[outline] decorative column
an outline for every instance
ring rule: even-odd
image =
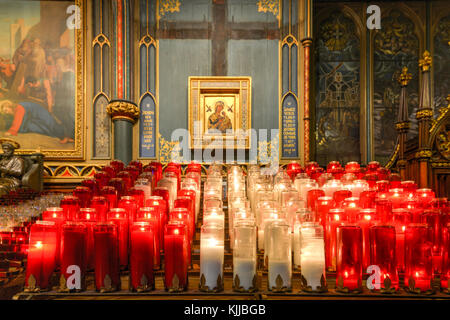
[[[111,116],[114,127],[114,158],[123,161],[126,165],[132,160],[133,142],[133,126],[138,119],[140,114],[138,106],[133,102],[122,100],[111,100],[107,107],[107,113]]]
[[[419,67],[422,72],[422,81],[419,106],[416,116],[418,122],[419,138],[419,146],[418,151],[415,156],[419,163],[419,187],[424,188],[428,186],[428,169],[429,163],[432,153],[429,144],[429,131],[432,123],[433,114],[430,93],[430,70],[432,63],[432,58],[430,52],[425,51],[422,59],[419,59]]]
[[[408,115],[408,110],[407,95],[406,88],[409,82],[412,78],[411,74],[407,72],[408,68],[403,66],[402,72],[398,78],[401,88],[399,106],[399,110],[396,125],[396,129],[398,133],[399,137],[399,151],[397,164],[402,180],[406,180],[406,160],[404,155],[405,153],[407,133],[408,133],[410,127],[410,123]]]

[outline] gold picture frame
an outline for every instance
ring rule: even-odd
[[[251,135],[248,133],[251,128],[251,77],[245,76],[240,77],[202,76],[191,76],[189,79],[188,97],[189,119],[189,131],[190,135],[189,146],[192,149],[205,149],[212,148],[216,149],[220,148],[225,149],[250,149],[251,143]]]
[[[53,111],[49,99],[50,93],[45,100],[36,99],[29,94],[20,96],[12,90],[3,92],[2,101],[7,100],[11,101],[14,105],[24,103],[28,107],[34,103],[33,109],[37,109],[36,104],[45,109],[47,100],[49,106],[48,110],[60,127],[68,128],[67,123],[70,123],[71,130],[64,129],[64,135],[60,136],[40,133],[33,131],[25,131],[24,136],[20,136],[22,131],[7,135],[9,126],[3,127],[5,133],[1,132],[0,137],[8,137],[20,142],[23,146],[15,152],[21,154],[27,154],[37,152],[44,154],[46,160],[85,160],[85,101],[86,47],[85,43],[86,37],[86,31],[85,0],[62,1],[58,0],[53,2],[45,1],[36,1],[36,5],[41,6],[40,11],[48,11],[45,15],[51,15],[52,19],[45,18],[45,21],[51,21],[44,27],[38,27],[39,23],[28,26],[28,30],[35,33],[24,33],[20,45],[27,39],[32,42],[38,38],[45,52],[46,62],[50,57],[49,51],[56,54],[52,56],[56,67],[60,67],[61,60],[65,61],[66,65],[61,67],[65,74],[70,73],[70,82],[65,78],[55,85],[51,84],[53,91]],[[56,93],[59,87],[66,88],[73,94],[73,104],[57,104]],[[48,34],[58,33],[50,26],[63,20],[65,28],[59,36],[59,45],[48,45]],[[73,118],[64,119],[64,114],[68,110],[60,111],[68,106],[73,109]],[[60,106],[59,114],[55,114],[55,107]],[[52,10],[48,10],[46,6],[53,5]],[[44,79],[49,78],[48,72]],[[10,51],[14,54],[13,46]],[[53,14],[58,11],[58,15]],[[26,112],[30,109],[25,108]],[[43,82],[46,80],[38,80]]]

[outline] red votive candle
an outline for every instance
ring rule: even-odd
[[[85,279],[87,264],[87,227],[82,223],[70,221],[63,225],[62,230],[61,255],[61,274],[60,283],[65,285],[61,285],[60,289],[65,290],[65,289],[77,291],[84,290],[85,286]],[[78,282],[76,277],[70,277],[79,270],[73,268],[75,266],[79,268],[80,281]]]
[[[88,270],[92,270],[94,267],[94,237],[93,230],[94,232],[94,227],[98,221],[98,216],[95,208],[81,208],[76,217],[76,221],[82,223],[86,226],[87,232],[86,256]]]
[[[162,197],[166,202],[167,206],[167,210],[169,210],[170,206],[170,194],[168,189],[164,187],[157,187],[154,189],[152,189],[152,195]]]
[[[336,169],[341,168],[341,163],[340,165],[339,161],[332,161],[328,163],[327,168],[327,172],[328,172],[332,173],[331,172]]]
[[[117,207],[118,199],[118,193],[114,186],[106,186],[104,187],[102,187],[100,191],[101,196],[105,197],[108,201],[108,209],[109,209]]]
[[[126,192],[126,185],[125,181],[121,178],[113,178],[109,180],[108,185],[114,187],[117,192],[117,198],[119,198],[123,196]]]
[[[154,267],[153,259],[150,257],[154,256],[154,234],[151,225],[147,222],[135,222],[132,227],[131,232],[130,263],[130,273],[131,287],[132,291],[136,291],[140,292],[154,289],[155,284],[154,280],[153,265]]]
[[[351,198],[352,196],[352,192],[349,190],[343,189],[341,190],[335,191],[333,194],[333,199],[335,203],[336,207],[341,207],[343,202],[346,198]]]
[[[375,225],[370,228],[370,264],[378,266],[380,269],[380,276],[378,284],[376,277],[374,283],[372,283],[376,290],[379,289],[391,289],[398,290],[399,283],[396,259],[396,234],[395,227],[387,225]]]
[[[380,222],[385,223],[391,221],[392,211],[392,204],[390,200],[380,198],[376,198],[375,201],[375,207],[378,219]]]
[[[423,211],[422,218],[422,223],[426,223],[431,228],[430,239],[432,243],[433,263],[433,271],[439,274],[442,261],[442,251],[441,253],[442,246],[441,241],[442,243],[442,229],[444,217],[440,210],[431,208]]]
[[[442,258],[442,265],[440,279],[440,284],[441,288],[445,293],[450,294],[450,224],[449,224],[444,227],[443,228],[443,240],[442,245],[443,243]]]
[[[25,291],[45,291],[51,289],[51,278],[56,266],[57,245],[57,230],[54,221],[38,221],[30,228],[30,238],[28,251],[27,264],[25,283]]]
[[[292,180],[294,180],[297,175],[298,174],[303,172],[303,170],[300,164],[296,162],[293,161],[286,165],[286,171],[287,173],[291,179]]]
[[[136,201],[134,197],[128,196],[124,196],[122,197],[121,197],[118,203],[118,208],[124,208],[127,213],[130,225],[134,222],[137,210],[138,209]]]
[[[66,220],[73,220],[75,217],[80,207],[80,202],[78,198],[74,196],[68,195],[69,196],[64,196],[64,197],[60,202],[60,206],[64,211]]]
[[[96,217],[97,221],[101,222],[105,222],[106,220],[106,215],[109,210],[109,203],[106,197],[102,196],[94,196],[91,200],[90,208],[91,208],[95,209],[96,213]]]
[[[375,184],[375,190],[378,192],[388,192],[390,187],[390,185],[388,180],[378,180]]]
[[[110,179],[116,177],[116,173],[118,172],[114,167],[110,166],[106,166],[102,168],[102,171],[107,173],[108,174]]]
[[[108,222],[106,223],[99,223],[94,228],[95,258],[95,280],[96,290],[102,292],[108,292],[115,291],[120,289],[119,262],[119,256],[117,232],[117,227],[114,223]]]
[[[119,251],[119,256],[120,268],[125,269],[128,265],[128,261],[129,239],[129,221],[128,214],[125,209],[121,208],[113,208],[107,213],[108,222],[111,222],[115,224],[117,228],[118,247]]]
[[[417,198],[421,207],[424,209],[428,209],[432,204],[432,200],[436,197],[435,196],[434,192],[430,189],[426,188],[421,188],[423,189],[417,189],[416,192]]]
[[[157,196],[151,196],[150,198],[146,200],[146,207],[153,207],[157,208],[160,216],[159,220],[160,222],[160,242],[162,245],[163,241],[163,233],[164,227],[168,220],[168,205],[166,201],[161,197]]]
[[[98,191],[99,190],[101,190],[101,188],[108,185],[109,180],[111,177],[108,172],[103,171],[101,171],[94,174],[94,177],[97,182]]]
[[[56,248],[56,252],[55,261],[57,268],[60,264],[60,256],[61,236],[62,226],[66,220],[65,217],[65,213],[63,209],[64,208],[54,207],[50,207],[52,208],[47,208],[42,214],[42,220],[47,221],[51,221],[55,223],[56,233],[57,231]]]
[[[183,196],[187,196],[193,201],[194,205],[194,220],[195,218],[195,213],[197,209],[196,206],[196,193],[194,190],[186,189],[180,189],[178,193],[178,196],[183,197]]]
[[[358,225],[361,227],[363,240],[362,242],[363,262],[363,270],[365,271],[370,264],[370,228],[377,222],[375,209],[361,209],[358,218]]]
[[[124,169],[125,165],[121,160],[114,160],[110,162],[110,166],[114,167],[115,171],[118,172],[122,171]]]
[[[389,175],[390,187],[392,189],[400,188],[401,186],[401,176],[399,174],[393,173]]]
[[[88,179],[81,181],[81,185],[89,188],[92,196],[98,195],[99,190],[98,187],[97,181],[94,179]]]
[[[348,221],[352,223],[356,223],[357,221],[358,215],[361,208],[359,206],[359,198],[357,197],[346,198],[342,203],[342,207],[344,210],[347,217]]]
[[[188,284],[188,258],[189,244],[187,234],[187,226],[181,223],[169,222],[166,226],[164,236],[165,260],[165,289],[171,291],[182,291],[187,290]]]
[[[181,170],[179,167],[172,165],[169,164],[165,169],[164,172],[165,175],[169,177],[171,173],[172,174],[176,177],[177,181],[177,190],[179,190],[181,185]]]
[[[403,272],[405,269],[405,232],[406,228],[411,222],[411,214],[405,209],[400,208],[398,209],[392,209],[392,223],[395,228],[396,232],[396,251],[397,269]]]
[[[345,165],[345,169],[346,173],[351,173],[355,174],[359,173],[360,165],[358,162],[352,161],[353,162],[349,162]]]
[[[158,182],[162,177],[162,164],[158,162],[151,162],[149,166],[155,168],[156,172],[155,173],[156,179],[155,183],[157,184]]]
[[[162,231],[160,223],[160,216],[157,207],[143,207],[138,210],[136,217],[136,221],[141,222],[147,222],[151,226],[154,239],[153,241],[154,253],[153,252],[154,260],[153,258],[154,264],[154,269],[159,269],[161,265],[161,260],[160,253],[162,244],[160,235]]]
[[[378,177],[375,173],[373,174],[366,174],[363,178],[368,184],[370,189],[374,189],[376,187],[376,183],[378,179]]]
[[[397,189],[390,189],[388,195],[388,199],[391,201],[393,209],[400,208],[402,207],[403,203],[406,199],[403,189],[395,188]]]
[[[123,169],[131,174],[132,181],[134,186],[134,183],[139,176],[140,172],[138,167],[130,165]]]
[[[143,207],[145,204],[145,194],[143,190],[139,189],[137,189],[133,187],[128,190],[128,196],[130,196],[134,198],[138,207]]]
[[[378,168],[377,171],[378,179],[381,180],[388,180],[390,172],[388,169],[384,168]]]
[[[326,264],[327,270],[332,271],[336,271],[336,249],[337,249],[336,245],[337,241],[336,234],[337,227],[347,222],[346,219],[345,214],[343,209],[330,209],[327,215],[327,221],[325,229],[325,246]]]
[[[337,260],[336,283],[336,287],[338,291],[346,291],[345,287],[350,291],[362,291],[362,231],[359,226],[351,225],[342,225],[337,227]]]
[[[329,210],[333,208],[335,204],[332,197],[331,197],[323,196],[325,197],[320,197],[317,199],[316,206],[317,208],[316,221],[320,223],[325,229],[326,220],[327,222],[327,217]]]
[[[184,208],[188,210],[189,214],[191,227],[193,232],[192,236],[194,236],[195,230],[195,203],[191,198],[183,196],[179,196],[174,202],[174,209],[179,208]]]
[[[318,199],[318,198],[323,197],[325,196],[325,192],[321,189],[312,189],[307,192],[307,207],[312,211],[315,213],[316,213],[316,203]]]
[[[133,185],[133,179],[131,173],[127,171],[120,171],[116,176],[117,178],[121,178],[124,181],[126,190],[130,189]]]
[[[169,217],[169,221],[180,221],[184,223],[188,226],[188,235],[189,243],[191,244],[193,240],[194,233],[191,216],[187,208],[175,208],[170,212]]]
[[[380,163],[376,161],[372,161],[368,163],[367,168],[368,173],[376,173],[376,172],[380,167]]]
[[[406,227],[405,234],[405,265],[406,269],[405,274],[405,286],[407,286],[409,290],[414,292],[415,290],[420,289],[420,292],[432,290],[432,285],[431,287],[433,273],[432,266],[432,243],[429,236],[431,233],[431,227],[429,227],[425,224],[411,224]]]
[[[134,167],[138,168],[138,169],[141,174],[143,170],[143,166],[142,162],[141,162],[137,160],[132,160],[134,161],[130,161],[128,165],[130,166],[134,166]]]
[[[368,208],[374,208],[375,206],[376,192],[374,191],[364,191],[360,193],[360,198],[359,203],[360,207],[365,209]]]
[[[80,201],[80,207],[89,207],[90,203],[90,200],[92,196],[91,190],[87,187],[81,186],[77,186],[73,192],[73,196],[77,197]]]

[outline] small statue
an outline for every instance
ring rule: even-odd
[[[24,160],[19,156],[14,155],[14,150],[20,148],[20,144],[15,141],[7,138],[0,138],[0,143],[2,147],[3,151],[3,155],[0,161],[0,196],[7,194],[12,190],[21,186],[21,179],[24,173],[25,165]]]

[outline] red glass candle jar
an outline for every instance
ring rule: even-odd
[[[162,177],[162,164],[158,162],[152,162],[148,165],[151,167],[155,168],[156,170],[155,174],[156,178],[156,185],[158,182]]]
[[[102,222],[106,221],[106,215],[109,210],[109,203],[106,197],[102,196],[94,196],[91,200],[90,208],[91,208],[95,209],[97,221]]]
[[[339,190],[334,192],[333,195],[333,199],[335,203],[336,207],[341,207],[344,200],[352,197],[352,192],[349,190],[342,189],[344,190]]]
[[[63,208],[55,207],[50,207],[52,208],[47,208],[42,214],[42,220],[47,221],[51,221],[55,223],[56,233],[56,251],[55,262],[57,267],[61,266],[60,265],[60,254],[61,236],[62,226],[66,220],[65,218],[65,214]]]
[[[95,208],[81,208],[76,217],[75,221],[82,223],[86,226],[87,232],[86,256],[88,270],[92,270],[94,267],[94,227],[98,221],[98,216]]]
[[[408,180],[406,181],[402,181],[400,185],[400,189],[401,187],[407,195],[408,198],[413,198],[417,189],[418,186],[417,185],[414,181]]]
[[[356,175],[359,171],[360,167],[360,164],[358,162],[352,161],[353,162],[348,162],[345,166],[345,172],[348,173],[352,173]]]
[[[351,225],[342,225],[337,227],[337,246],[336,287],[337,291],[348,292],[362,292],[362,231],[359,226]]]
[[[134,197],[128,196],[124,196],[122,197],[121,197],[118,203],[118,208],[124,208],[127,213],[130,225],[134,222],[136,214],[138,208],[137,203]]]
[[[400,175],[395,173],[391,173],[389,176],[390,186],[391,189],[396,189],[401,187],[401,177]]]
[[[320,177],[321,177],[324,172],[324,169],[320,167],[316,167],[318,168],[314,168],[310,173],[310,175],[311,179],[317,180],[315,181],[317,182]]]
[[[425,224],[411,224],[406,227],[405,234],[405,284],[410,292],[432,292],[432,279],[433,275],[432,264],[432,242],[430,241],[431,227],[429,227]]]
[[[399,208],[401,208],[403,204],[406,199],[403,189],[396,188],[394,189],[390,189],[388,193],[388,199],[391,201],[393,210],[394,209]]]
[[[143,207],[145,204],[145,194],[143,190],[139,189],[137,189],[133,187],[128,190],[128,196],[130,196],[134,198],[138,207]]]
[[[336,233],[337,227],[347,222],[344,210],[342,209],[330,209],[327,215],[327,221],[325,229],[325,244],[326,266],[327,270],[332,271],[336,271],[336,248],[337,250],[336,244],[337,242],[336,237]]]
[[[426,209],[430,207],[432,203],[432,201],[435,197],[435,196],[434,192],[430,189],[426,188],[421,188],[423,189],[417,189],[416,192],[417,198],[421,207],[424,209]]]
[[[130,172],[126,171],[120,171],[116,176],[117,178],[121,178],[124,181],[126,190],[127,190],[134,186],[133,185],[134,183],[133,178]]]
[[[396,251],[397,269],[402,272],[405,270],[405,255],[404,257],[405,251],[405,231],[407,226],[412,222],[411,218],[411,214],[405,209],[400,208],[398,209],[392,209],[392,223],[395,228],[396,232]]]
[[[375,201],[375,207],[378,219],[380,222],[385,223],[391,221],[392,213],[392,205],[391,201],[386,199],[380,198],[376,198]]]
[[[143,166],[142,162],[135,160],[129,162],[128,166],[133,166],[137,168],[138,168],[140,174],[143,170]]]
[[[365,179],[363,178],[367,175],[367,171],[366,168],[361,168],[354,174],[356,175],[356,179],[361,180]]]
[[[330,172],[333,176],[334,179],[341,180],[342,177],[345,173],[345,169],[341,167],[340,167],[338,168],[337,168],[330,170]]]
[[[177,208],[185,208],[189,211],[190,222],[193,233],[195,233],[195,202],[190,199],[192,198],[183,196],[180,196],[175,200],[174,205],[174,209]]]
[[[341,163],[340,165],[339,161],[332,161],[328,163],[327,168],[327,172],[331,173],[332,171],[336,169],[341,168]]]
[[[358,215],[361,208],[359,206],[359,198],[355,197],[345,199],[342,203],[342,207],[344,210],[347,217],[348,221],[352,223],[356,223],[357,221]]]
[[[381,289],[384,291],[390,292],[398,290],[399,282],[396,259],[396,232],[394,226],[384,225],[377,225],[370,228],[370,264],[378,266],[380,270],[379,279],[379,283],[372,283],[376,290]],[[376,276],[374,281],[377,281]]]
[[[290,180],[294,180],[297,175],[298,174],[303,172],[303,170],[300,164],[294,161],[293,161],[286,165],[286,171],[289,176],[292,179]]]
[[[442,260],[442,229],[444,217],[439,209],[430,209],[432,208],[423,210],[422,219],[422,223],[426,223],[431,229],[430,236],[430,240],[432,243],[433,265],[433,271],[439,274],[441,266]]]
[[[125,181],[121,178],[111,178],[108,183],[108,185],[114,187],[117,193],[117,197],[118,199],[124,195],[126,194],[126,185]]]
[[[187,208],[175,208],[170,212],[169,217],[169,221],[181,221],[187,225],[188,226],[188,230],[189,242],[192,243],[193,239],[194,233],[191,216]]]
[[[188,258],[189,244],[187,234],[187,226],[181,223],[177,223],[169,222],[166,226],[164,236],[165,260],[165,277],[164,281],[166,290],[175,292],[187,290],[188,284]]]
[[[390,187],[390,185],[388,180],[378,180],[375,184],[375,190],[378,192],[388,192]]]
[[[51,290],[51,285],[50,280],[56,266],[57,230],[54,221],[37,221],[31,228],[30,235],[25,282],[25,290],[30,292]]]
[[[114,167],[115,171],[118,172],[122,171],[124,169],[125,165],[121,160],[114,160],[110,162],[110,166]]]
[[[117,226],[111,222],[99,223],[94,228],[95,258],[95,282],[96,290],[102,292],[112,292],[120,289],[119,262],[119,245],[117,231]]]
[[[323,197],[325,196],[325,192],[321,189],[312,189],[307,192],[307,207],[312,211],[316,213],[316,204],[318,200],[318,198]]]
[[[65,215],[66,220],[73,220],[75,217],[80,207],[80,202],[78,198],[74,196],[68,195],[69,196],[64,196],[64,197],[60,202],[60,206],[63,210]]]
[[[153,268],[154,264],[151,258],[154,254],[154,236],[152,226],[147,222],[135,222],[132,227],[131,232],[130,261],[130,279],[132,291],[136,291],[140,292],[154,289],[155,286]]]
[[[95,179],[86,179],[82,181],[81,180],[81,185],[90,189],[91,195],[92,196],[98,195],[99,190],[97,182]]]
[[[194,205],[194,220],[195,218],[195,213],[197,209],[196,206],[196,193],[194,190],[186,189],[180,189],[178,193],[178,194],[180,197],[187,196],[193,201]]]
[[[368,173],[376,173],[376,172],[380,167],[380,163],[376,161],[372,161],[368,163],[367,168]]]
[[[360,193],[359,207],[366,209],[367,208],[374,208],[375,206],[376,192],[374,191],[364,191]]]
[[[128,214],[125,209],[121,208],[114,208],[109,211],[107,216],[108,222],[112,222],[116,225],[117,229],[116,234],[117,232],[118,244],[119,256],[120,268],[125,269],[128,265],[129,241],[129,223]]]
[[[163,174],[169,176],[169,173],[173,173],[177,180],[177,190],[179,190],[181,186],[181,168],[177,166],[169,164],[165,169]]]
[[[319,166],[317,162],[308,162],[305,167],[305,171],[308,175],[309,176],[311,177],[311,173],[317,168],[319,168]]]
[[[87,227],[82,223],[68,221],[62,228],[61,253],[61,267],[60,286],[60,290],[80,291],[85,289],[85,279],[87,264]],[[71,276],[75,273],[79,272],[79,278]],[[72,267],[76,265],[76,269]]]
[[[358,224],[362,231],[362,238],[363,266],[363,270],[366,270],[370,263],[370,234],[369,232],[371,227],[376,224],[377,220],[376,213],[375,209],[361,209],[358,218]]]
[[[368,184],[370,189],[375,189],[377,180],[378,180],[378,176],[375,173],[371,174],[367,174],[362,178],[367,181]]]
[[[325,228],[327,217],[329,210],[333,208],[335,204],[332,197],[329,197],[325,196],[323,197],[319,197],[316,203],[317,211],[316,217],[316,221],[320,223]]]
[[[166,202],[168,210],[169,210],[170,206],[170,196],[169,191],[167,188],[163,187],[158,187],[152,190],[152,195],[162,197]]]
[[[377,171],[378,179],[381,180],[388,180],[389,176],[390,173],[388,169],[384,168],[378,168]]]
[[[111,186],[104,186],[106,187],[102,187],[100,191],[101,196],[105,197],[108,201],[108,209],[109,209],[117,207],[118,199],[118,193],[115,187]]]
[[[102,187],[107,186],[108,183],[110,178],[111,178],[110,174],[105,171],[101,171],[94,174],[94,177],[97,183],[98,190],[100,190]]]
[[[113,168],[115,167],[110,166],[106,166],[102,168],[102,171],[106,172],[109,175],[110,179],[116,177],[116,173],[120,172],[115,170],[117,169]]]
[[[73,192],[73,196],[77,197],[79,199],[80,203],[80,207],[89,207],[90,203],[90,200],[92,196],[91,190],[87,187],[81,186],[77,186]]]
[[[160,231],[161,229],[160,238],[160,243],[163,243],[163,235],[164,225],[167,223],[168,219],[168,205],[166,201],[161,197],[157,196],[151,196],[150,198],[146,200],[146,207],[153,207],[157,208],[160,216],[159,220],[160,222]]]
[[[153,244],[154,250],[153,254],[154,258],[154,269],[159,269],[161,264],[161,259],[160,254],[162,247],[163,242],[161,242],[161,235],[162,231],[160,223],[160,216],[157,207],[142,207],[137,211],[136,221],[141,222],[147,222],[151,226],[154,239],[153,240]]]
[[[135,166],[129,165],[128,166],[124,168],[124,171],[128,172],[132,175],[131,176],[133,184],[134,186],[134,183],[139,176],[140,174],[139,168]]]
[[[450,294],[450,224],[443,227],[442,258],[442,265],[440,279],[440,286],[443,292]]]

